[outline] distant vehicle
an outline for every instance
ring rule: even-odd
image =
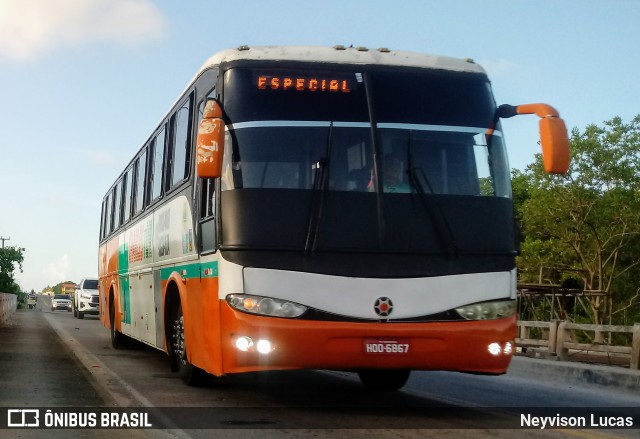
[[[66,310],[71,313],[72,309],[72,301],[70,295],[66,294],[56,294],[52,300],[51,311],[60,310]]]
[[[30,293],[28,296],[28,302],[27,300],[28,307],[29,309],[33,309],[36,307],[37,299],[37,295],[34,293]]]
[[[99,304],[98,279],[82,279],[75,290],[73,302],[73,313],[75,318],[83,319],[85,314],[98,315],[99,313]]]

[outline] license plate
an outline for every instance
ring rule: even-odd
[[[410,353],[410,342],[406,339],[364,339],[364,353],[368,355],[402,355]]]

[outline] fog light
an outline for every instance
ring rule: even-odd
[[[273,350],[271,342],[268,340],[259,340],[256,344],[256,350],[261,354],[268,354]]]
[[[500,344],[496,343],[491,343],[488,347],[488,349],[489,353],[495,356],[499,356],[502,351]]]
[[[248,352],[253,345],[253,342],[251,338],[244,336],[239,336],[235,341],[235,347],[239,350],[244,352]]]
[[[506,342],[504,348],[503,353],[506,355],[511,355],[513,351],[513,346],[512,342]]]

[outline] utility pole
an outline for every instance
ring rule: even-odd
[[[5,241],[11,240],[10,239],[10,237],[6,238],[2,237],[0,237],[0,241],[2,241],[2,248],[5,248]]]

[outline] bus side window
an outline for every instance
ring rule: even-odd
[[[114,211],[113,215],[114,217],[113,221],[114,225],[113,226],[113,230],[117,230],[121,224],[121,208],[122,202],[121,204],[122,184],[122,180],[119,180],[114,189]]]
[[[216,199],[215,186],[215,179],[199,179],[198,189],[199,193],[198,205],[199,207],[199,231],[200,249],[201,253],[215,252],[217,248],[217,240],[215,214]],[[204,106],[207,99],[217,97],[215,88],[207,94],[207,98],[202,100],[198,105],[197,126],[199,125],[203,115]]]
[[[211,252],[216,250],[216,243],[217,239],[216,232],[215,209],[216,202],[215,179],[202,179],[200,182],[200,197],[199,201],[200,211],[199,213],[200,217],[200,249],[202,253]]]
[[[101,219],[100,234],[100,239],[102,239],[106,237],[106,214],[107,216],[106,207],[107,203],[106,199],[104,199],[102,205]]]
[[[163,180],[163,166],[165,147],[165,130],[164,126],[156,136],[150,147],[152,153],[150,170],[150,175],[151,197],[150,202],[152,202],[161,196],[163,192],[162,182]]]
[[[112,191],[110,191],[108,196],[106,200],[106,204],[105,225],[105,236],[107,236],[111,233],[113,229],[112,212],[112,205],[113,207],[112,198]]]
[[[135,215],[143,210],[144,204],[145,172],[146,172],[146,147],[140,156],[136,160],[135,165],[135,174],[134,178],[135,186],[135,192],[134,197],[135,201],[133,210],[133,214]]]
[[[132,179],[133,173],[133,168],[134,167],[130,166],[125,173],[123,181],[123,196],[124,200],[123,219],[123,223],[127,223],[130,218],[131,214],[131,206],[133,194],[133,183]]]
[[[191,110],[192,94],[175,113],[172,118],[172,138],[170,143],[172,150],[170,155],[171,159],[171,175],[170,188],[176,187],[189,177],[191,149],[191,137],[189,134],[191,131]]]

